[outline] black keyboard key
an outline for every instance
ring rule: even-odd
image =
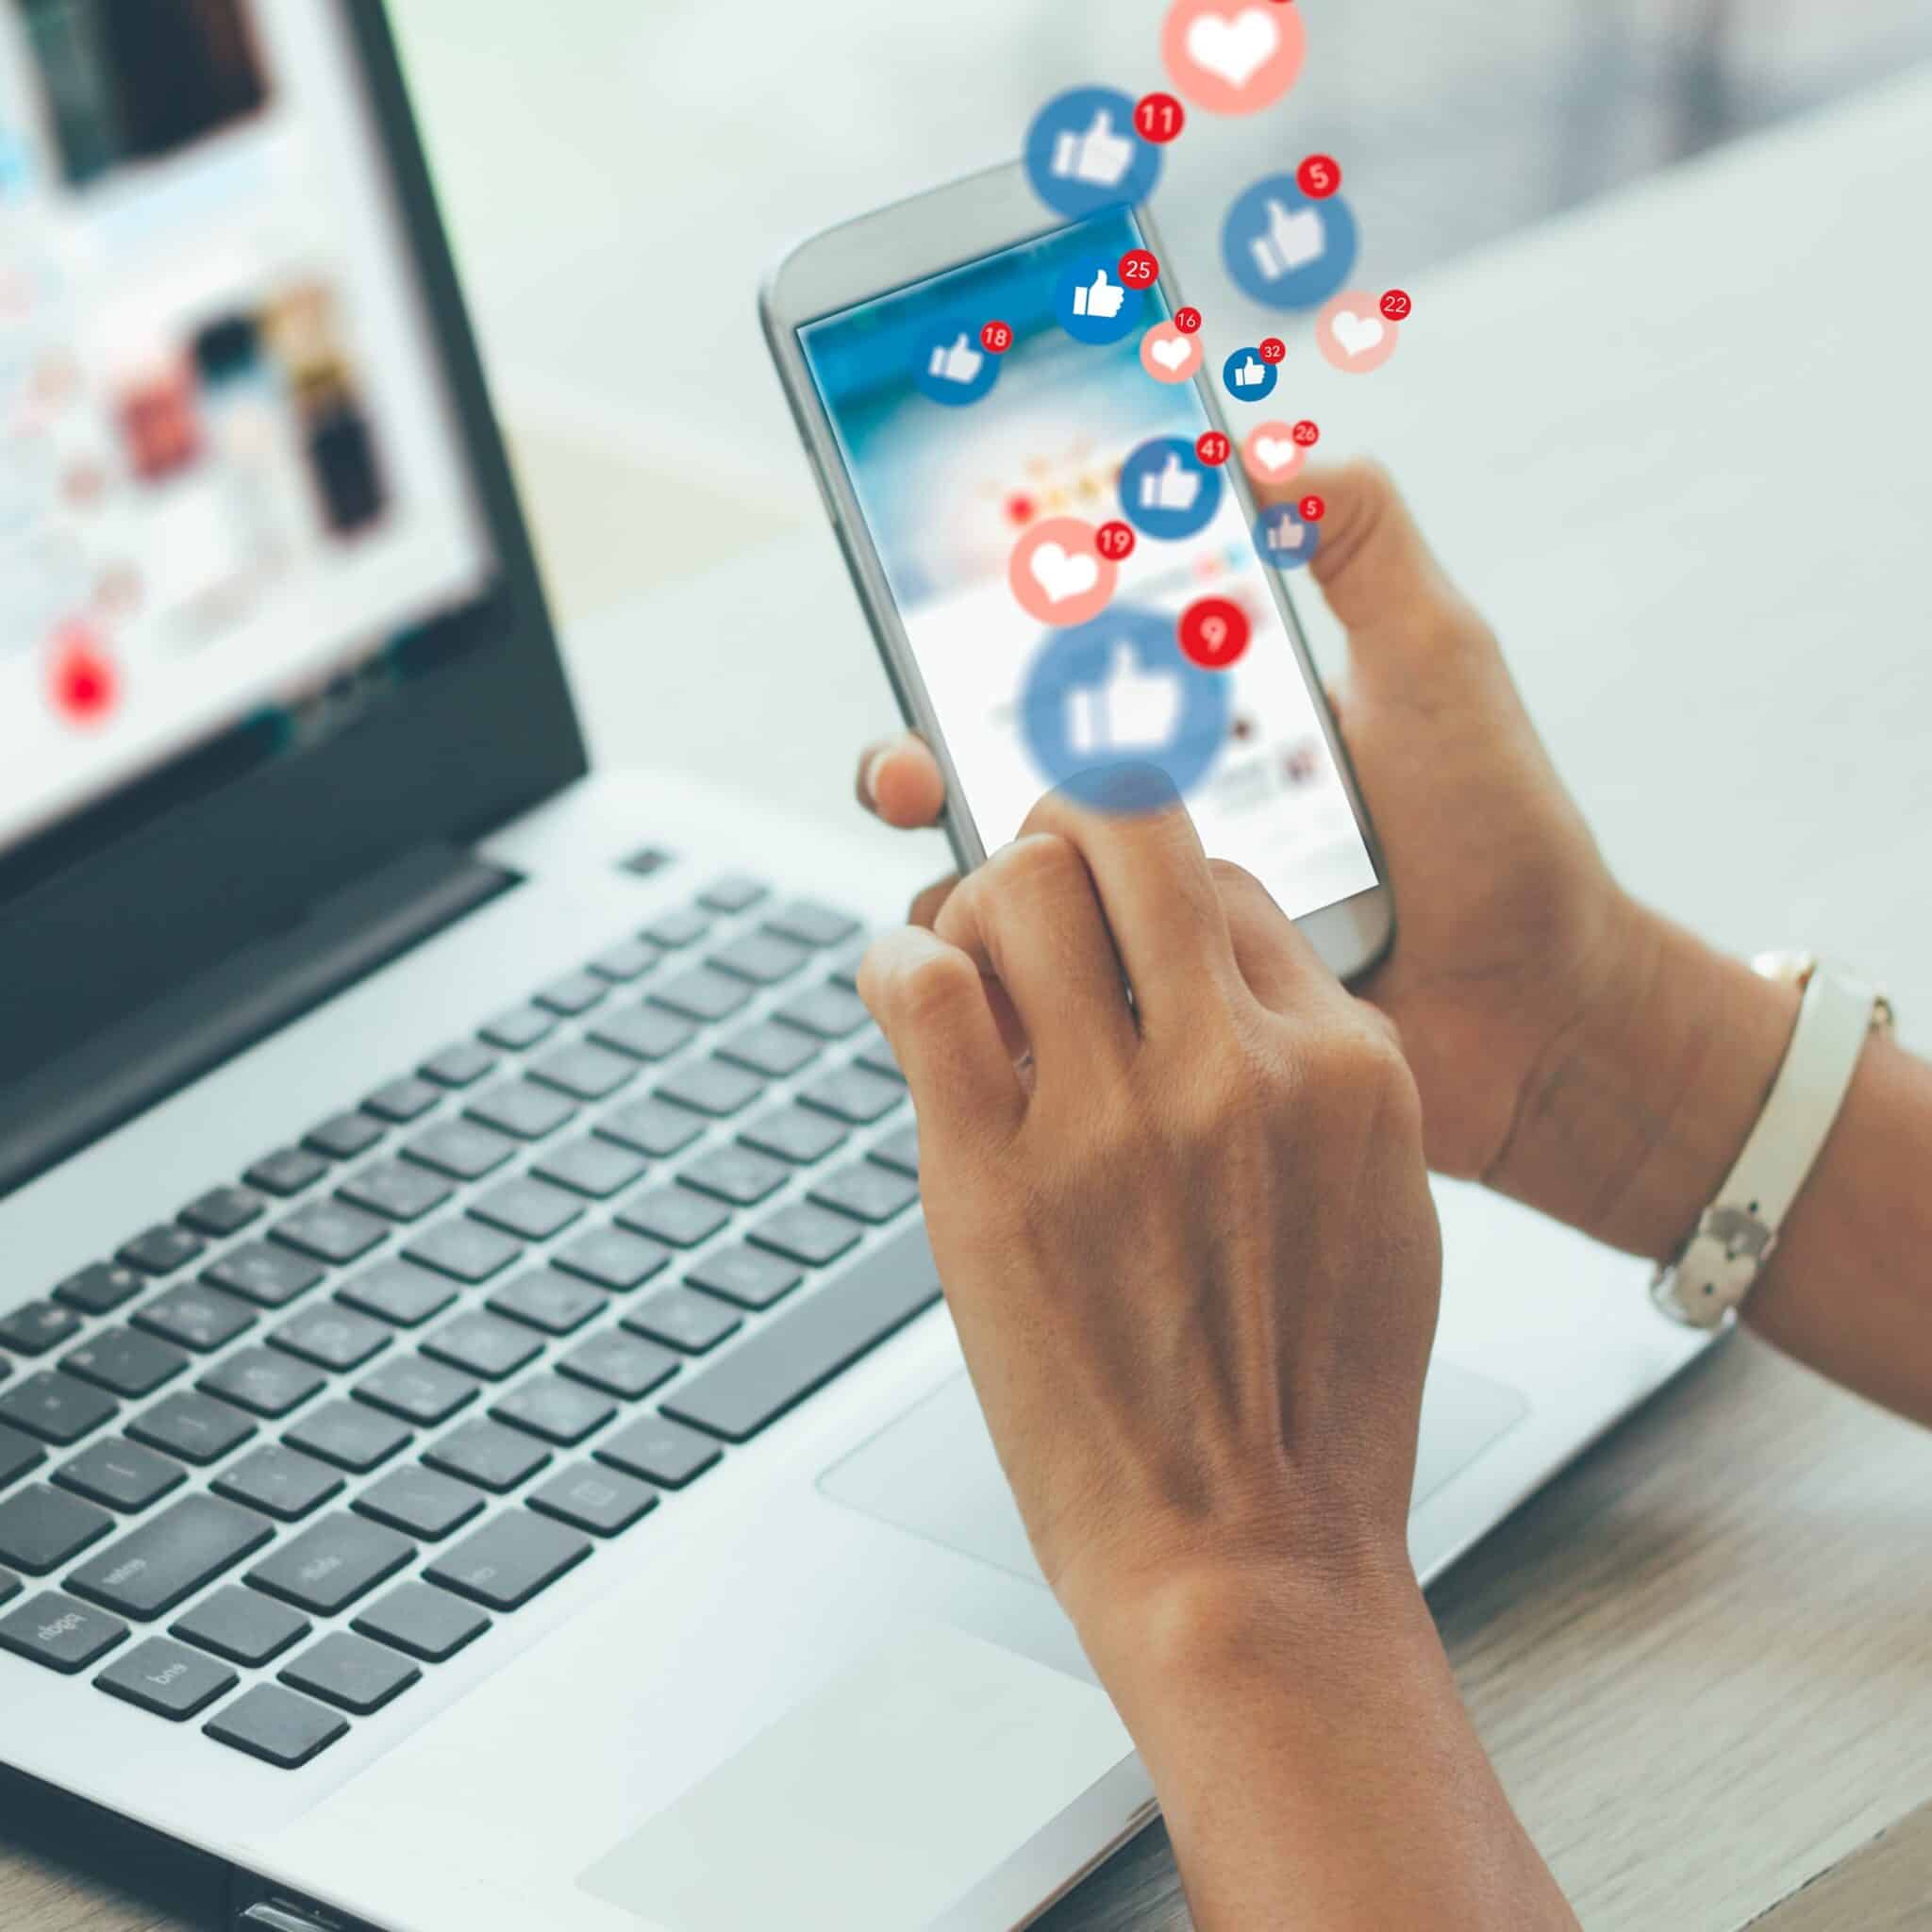
[[[905,1076],[891,1047],[874,1025],[853,1056],[853,1064],[903,1083]]]
[[[336,1301],[314,1306],[285,1322],[268,1336],[270,1344],[330,1371],[346,1371],[359,1366],[390,1344],[393,1334],[388,1326]]]
[[[677,908],[658,915],[642,929],[646,937],[662,948],[677,950],[694,943],[710,932],[712,922],[696,908]]]
[[[848,1139],[848,1129],[828,1116],[786,1104],[764,1112],[740,1129],[739,1138],[751,1146],[801,1165],[817,1160]]]
[[[205,1250],[207,1241],[188,1229],[172,1224],[163,1224],[149,1229],[123,1245],[115,1257],[123,1264],[152,1275],[167,1274],[186,1264]]]
[[[906,1089],[899,1082],[857,1067],[844,1067],[821,1074],[799,1091],[799,1097],[806,1104],[853,1124],[867,1124],[882,1117],[906,1099]]]
[[[738,1206],[752,1206],[765,1199],[791,1178],[789,1166],[747,1146],[727,1144],[711,1150],[687,1165],[676,1177],[682,1186],[698,1190]]]
[[[741,935],[709,955],[709,965],[760,987],[775,985],[798,971],[810,956],[808,949],[774,933],[755,930]]]
[[[138,1327],[200,1353],[219,1348],[256,1324],[258,1316],[245,1303],[217,1289],[194,1284],[182,1284],[171,1289],[138,1309],[131,1319]]]
[[[203,1466],[217,1460],[258,1432],[258,1424],[234,1407],[205,1395],[183,1391],[171,1395],[141,1413],[127,1424],[127,1434],[146,1444]]]
[[[567,1241],[551,1257],[554,1266],[583,1276],[601,1287],[620,1291],[630,1290],[662,1270],[669,1263],[670,1253],[658,1242],[638,1234],[612,1227],[591,1229]]]
[[[534,1490],[527,1499],[528,1507],[572,1526],[603,1538],[622,1533],[658,1505],[657,1491],[625,1474],[590,1464],[575,1464],[560,1472]]]
[[[96,1503],[126,1512],[140,1511],[186,1481],[187,1472],[180,1462],[120,1437],[109,1437],[88,1446],[59,1467],[52,1478],[59,1485]]]
[[[658,948],[643,939],[631,939],[620,942],[601,953],[589,962],[589,970],[604,979],[618,984],[628,984],[640,978],[656,965],[660,956]]]
[[[315,1152],[337,1160],[352,1159],[380,1141],[385,1129],[383,1124],[358,1109],[351,1109],[323,1122],[304,1136],[304,1144]]]
[[[610,1141],[589,1135],[553,1148],[532,1170],[536,1175],[594,1199],[607,1199],[645,1174],[648,1164],[641,1156]]]
[[[102,1315],[110,1312],[147,1288],[147,1280],[134,1269],[116,1263],[102,1262],[83,1268],[58,1284],[52,1291],[55,1300],[88,1314]]]
[[[147,1395],[180,1373],[191,1359],[180,1348],[130,1328],[108,1329],[62,1357],[62,1369],[122,1396],[136,1398]]]
[[[37,1442],[12,1428],[0,1424],[0,1487],[4,1487],[38,1466],[46,1458],[46,1451]]]
[[[337,1291],[336,1301],[400,1326],[415,1326],[448,1306],[455,1299],[457,1291],[446,1278],[401,1260],[388,1260],[355,1276]]]
[[[534,996],[537,1004],[549,1010],[567,1017],[583,1013],[598,1004],[608,993],[608,984],[591,972],[577,972],[563,976],[538,991]]]
[[[166,1638],[156,1637],[143,1641],[93,1679],[98,1688],[150,1713],[177,1723],[193,1717],[222,1697],[240,1681],[235,1671]]]
[[[868,939],[862,939],[848,947],[831,963],[828,975],[832,980],[850,989],[856,990],[860,968],[871,942]]]
[[[741,1327],[741,1319],[709,1297],[673,1287],[652,1294],[624,1317],[621,1326],[689,1353],[704,1353]]]
[[[508,1050],[520,1051],[542,1040],[553,1031],[557,1024],[555,1016],[535,1006],[522,1005],[501,1013],[480,1029],[481,1039]]]
[[[592,1545],[586,1537],[522,1507],[502,1511],[429,1565],[425,1574],[430,1581],[499,1611],[515,1610],[591,1555]]]
[[[741,1008],[753,997],[753,989],[746,983],[712,968],[699,966],[660,981],[649,995],[651,1002],[694,1021],[708,1023],[724,1019]]]
[[[11,1572],[0,1568],[0,1604],[4,1604],[21,1592],[23,1586],[21,1579]]]
[[[606,1306],[606,1297],[591,1288],[547,1270],[534,1270],[519,1275],[491,1295],[486,1307],[547,1334],[559,1335],[572,1332]]]
[[[486,1047],[475,1042],[461,1041],[441,1049],[423,1063],[420,1072],[424,1077],[445,1089],[465,1089],[484,1076],[497,1064],[497,1057]]]
[[[204,1193],[182,1209],[178,1218],[191,1227],[207,1236],[219,1239],[229,1237],[262,1215],[267,1205],[260,1193],[250,1188],[223,1186]]]
[[[575,1117],[576,1108],[560,1093],[529,1081],[521,1079],[500,1083],[472,1098],[465,1108],[471,1118],[525,1141],[541,1138]]]
[[[262,1158],[246,1170],[244,1178],[251,1186],[276,1196],[286,1198],[301,1191],[327,1172],[327,1161],[305,1148],[291,1147],[279,1150]]]
[[[334,1469],[282,1443],[269,1443],[258,1447],[222,1474],[211,1485],[214,1493],[286,1522],[297,1521],[343,1490],[344,1478]]]
[[[68,1675],[86,1669],[125,1639],[129,1630],[123,1621],[57,1591],[47,1591],[28,1598],[0,1619],[0,1648]]]
[[[691,1190],[674,1185],[654,1189],[633,1199],[617,1216],[620,1226],[677,1247],[696,1246],[726,1224],[730,1217],[729,1208]]]
[[[520,1257],[523,1246],[506,1235],[465,1218],[439,1223],[412,1238],[403,1251],[404,1257],[470,1285],[486,1280]]]
[[[677,1152],[703,1134],[703,1123],[686,1110],[649,1097],[625,1103],[599,1118],[592,1130],[600,1136],[609,1138],[648,1156],[661,1158]]]
[[[856,993],[841,986],[829,982],[799,993],[776,1009],[776,1017],[786,1024],[824,1041],[848,1038],[869,1023],[869,1011]]]
[[[591,1030],[591,1039],[639,1060],[658,1060],[668,1058],[687,1044],[698,1030],[691,1023],[665,1010],[640,1004],[605,1014]]]
[[[388,1358],[354,1387],[355,1397],[421,1426],[433,1426],[446,1420],[475,1398],[479,1384],[472,1377],[451,1367],[409,1354]]]
[[[607,1331],[581,1341],[558,1359],[557,1366],[562,1374],[628,1401],[638,1399],[671,1377],[681,1365],[676,1356],[653,1341],[619,1331]]]
[[[69,1590],[124,1617],[143,1621],[162,1616],[271,1540],[274,1525],[261,1515],[210,1495],[193,1493],[184,1496],[108,1545],[67,1579]]]
[[[284,1433],[284,1441],[290,1445],[357,1474],[367,1473],[413,1441],[412,1432],[398,1422],[365,1406],[342,1399],[325,1404]]]
[[[617,1412],[617,1405],[603,1394],[553,1374],[541,1374],[520,1383],[497,1398],[489,1411],[496,1421],[508,1424],[558,1446],[573,1447],[612,1419]]]
[[[0,1318],[0,1345],[25,1356],[39,1356],[72,1338],[81,1325],[78,1315],[51,1301],[34,1301]]]
[[[57,1568],[108,1532],[114,1521],[108,1511],[79,1498],[38,1483],[17,1491],[0,1501],[0,1563],[31,1575],[40,1575]]]
[[[870,1224],[879,1224],[894,1217],[917,1200],[919,1191],[916,1179],[893,1169],[863,1159],[825,1174],[814,1186],[808,1196],[811,1202],[836,1209]]]
[[[356,1715],[370,1715],[421,1679],[420,1668],[400,1658],[392,1651],[343,1631],[326,1635],[278,1672],[278,1679],[292,1689],[320,1698]]]
[[[579,1100],[597,1100],[609,1096],[637,1074],[632,1058],[589,1041],[558,1047],[529,1062],[530,1076]]]
[[[420,1541],[440,1541],[481,1511],[488,1500],[483,1491],[470,1484],[422,1466],[405,1465],[391,1471],[352,1502],[352,1508]]]
[[[796,1029],[763,1021],[742,1028],[722,1041],[716,1049],[720,1057],[772,1078],[786,1077],[799,1070],[822,1050],[818,1041]]]
[[[761,1095],[767,1083],[748,1070],[733,1066],[714,1058],[697,1060],[675,1069],[655,1091],[658,1096],[715,1119],[735,1113]]]
[[[283,1353],[253,1346],[227,1357],[216,1364],[196,1385],[202,1392],[225,1399],[258,1415],[274,1419],[287,1414],[326,1386],[326,1376],[317,1369]]]
[[[289,1541],[280,1543],[245,1576],[246,1583],[313,1615],[330,1617],[412,1561],[416,1547],[395,1530],[342,1510],[334,1510],[321,1518]]]
[[[810,1299],[772,1323],[675,1390],[662,1404],[666,1414],[735,1442],[749,1439],[940,1299],[941,1288],[923,1223],[915,1223],[844,1273],[830,1279]]]
[[[58,1447],[72,1444],[117,1413],[117,1404],[104,1392],[59,1371],[42,1371],[29,1375],[9,1389],[0,1390],[0,1421]]]
[[[281,1769],[298,1769],[350,1730],[346,1719],[322,1706],[274,1684],[258,1684],[203,1725],[205,1735]]]
[[[489,1618],[446,1592],[419,1582],[407,1582],[354,1616],[350,1628],[406,1654],[429,1662],[443,1662],[491,1627]]]
[[[715,1440],[663,1417],[652,1415],[638,1420],[612,1436],[603,1439],[593,1453],[597,1459],[664,1488],[680,1489],[720,1460],[723,1453]]]
[[[363,1106],[366,1110],[383,1120],[395,1124],[403,1124],[416,1120],[438,1104],[441,1097],[441,1090],[425,1079],[414,1076],[403,1076],[386,1084],[365,1098]]]
[[[712,882],[697,895],[700,904],[715,911],[727,914],[741,912],[768,896],[770,889],[758,879],[742,874],[727,874]]]
[[[389,1231],[386,1221],[344,1202],[318,1199],[291,1212],[271,1230],[271,1239],[325,1263],[341,1265],[356,1259],[379,1243]]]
[[[472,1200],[466,1211],[475,1218],[528,1241],[543,1241],[579,1218],[584,1211],[582,1201],[573,1193],[528,1175],[501,1182]]]
[[[297,1611],[252,1591],[231,1583],[204,1598],[170,1627],[171,1634],[213,1654],[248,1668],[258,1668],[290,1647],[311,1630],[311,1623]]]
[[[763,918],[763,926],[815,948],[834,946],[854,937],[861,929],[860,920],[841,910],[809,899],[794,899]]]
[[[423,1354],[486,1379],[499,1380],[522,1368],[541,1353],[542,1342],[528,1328],[489,1313],[474,1312],[458,1315],[423,1342]]]
[[[850,1249],[859,1240],[859,1231],[848,1219],[808,1204],[797,1204],[779,1209],[749,1231],[750,1241],[792,1259],[815,1266],[826,1264]]]
[[[684,1279],[690,1284],[745,1307],[761,1310],[796,1288],[804,1278],[802,1270],[788,1258],[740,1244],[714,1250],[691,1269]]]
[[[918,1131],[916,1123],[887,1136],[869,1150],[867,1158],[916,1178],[919,1171],[919,1151]]]
[[[414,1222],[447,1200],[453,1191],[451,1183],[418,1164],[390,1158],[368,1164],[345,1180],[337,1191],[340,1198],[393,1221]]]
[[[507,1492],[553,1459],[550,1452],[513,1430],[479,1419],[464,1424],[442,1437],[425,1452],[424,1460],[435,1470],[498,1493]]]
[[[236,1248],[203,1272],[202,1280],[231,1291],[266,1307],[281,1307],[325,1279],[325,1271],[315,1261],[288,1250],[250,1241]]]
[[[458,1180],[475,1180],[507,1162],[517,1150],[520,1142],[481,1124],[453,1119],[429,1127],[408,1142],[401,1151],[409,1159]]]

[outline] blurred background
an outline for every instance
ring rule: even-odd
[[[819,522],[810,483],[756,324],[757,281],[788,244],[821,226],[1017,152],[1032,112],[1062,87],[1103,82],[1135,94],[1164,85],[1156,44],[1162,0],[977,0],[919,9],[874,1],[569,0],[568,7],[479,6],[476,0],[391,0],[444,206],[561,616],[570,622]],[[1230,196],[1252,178],[1318,149],[1339,157],[1364,229],[1363,281],[1416,285],[1434,265],[1745,133],[1826,102],[1932,55],[1931,0],[1299,0],[1309,25],[1309,64],[1285,105],[1243,122],[1198,114],[1170,158],[1156,208],[1188,292],[1239,338],[1241,307],[1217,264],[1217,225]]]

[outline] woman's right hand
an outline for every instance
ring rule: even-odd
[[[1657,924],[1622,894],[1531,725],[1491,630],[1443,576],[1389,476],[1374,464],[1355,463],[1298,479],[1293,495],[1315,490],[1329,505],[1312,575],[1349,635],[1349,674],[1336,699],[1342,734],[1383,847],[1396,905],[1396,940],[1391,956],[1357,990],[1395,1021],[1423,1099],[1427,1157],[1439,1173],[1482,1178],[1536,1200],[1557,1184],[1545,1172],[1579,1150],[1522,1144],[1521,1124],[1541,1118],[1546,1086],[1560,1078],[1569,1044],[1582,1033],[1613,1028],[1653,974]],[[944,805],[941,773],[924,742],[908,734],[869,748],[859,762],[860,801],[895,826],[930,826]],[[929,924],[954,881],[922,893],[911,916]],[[1592,1191],[1614,1185],[1613,1174],[1589,1176]]]

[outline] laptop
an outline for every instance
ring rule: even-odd
[[[964,1376],[918,1211],[918,1131],[891,1057],[853,991],[867,928],[893,917],[859,847],[652,771],[590,772],[383,17],[362,0],[8,0],[0,16],[0,1770],[160,1837],[219,1875],[222,1923],[275,1932],[715,1932],[1024,1925],[1154,1815],[1149,1782],[1033,1564]],[[1634,1265],[1477,1191],[1442,1188],[1449,1279],[1411,1523],[1418,1572],[1431,1577],[1701,1346],[1652,1313]]]

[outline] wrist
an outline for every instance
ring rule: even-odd
[[[1657,1260],[1673,1255],[1718,1191],[1764,1106],[1794,1025],[1798,997],[1635,902],[1624,901],[1615,924],[1611,965],[1599,996],[1546,1055],[1524,1089],[1511,1139],[1489,1177],[1491,1185],[1616,1247]]]

